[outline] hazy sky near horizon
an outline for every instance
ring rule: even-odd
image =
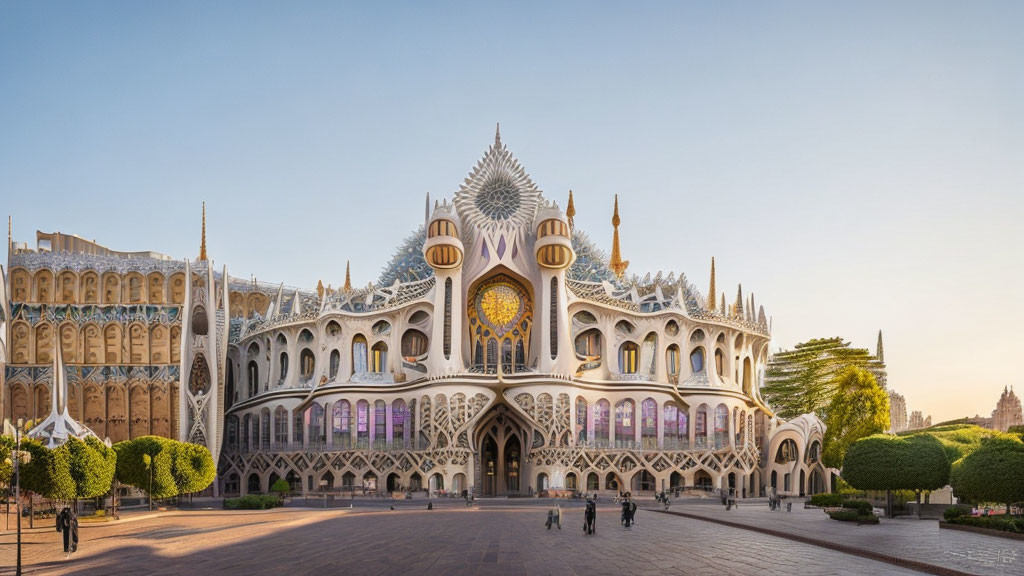
[[[1019,364],[1024,346],[1022,223],[1024,204],[1024,2],[924,2],[504,3],[203,3],[13,3],[0,13],[0,206],[13,216],[15,240],[33,243],[35,230],[72,232],[119,250],[154,250],[181,258],[198,252],[201,201],[207,201],[209,255],[234,275],[312,288],[319,279],[339,286],[349,259],[356,284],[374,281],[397,245],[422,222],[424,195],[449,199],[491,142],[498,121],[506,143],[548,197],[562,203],[573,188],[579,226],[604,248],[610,248],[612,195],[620,195],[622,249],[632,272],[681,271],[706,294],[710,259],[716,257],[719,286],[731,300],[740,281],[774,319],[773,350],[815,337],[839,336],[873,350],[878,329],[884,330],[890,385],[936,421],[991,411],[1004,385],[1024,390]]]

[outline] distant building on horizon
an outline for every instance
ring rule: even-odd
[[[1021,401],[1016,395],[1011,386],[1008,390],[1005,386],[1004,390],[997,404],[996,409],[992,412],[991,423],[991,428],[1005,433],[1012,426],[1024,425],[1024,413],[1022,413],[1022,406]]]
[[[904,396],[892,390],[889,391],[890,407],[890,432],[897,433],[906,430],[908,426],[908,422],[906,406],[906,402]]]
[[[913,411],[910,416],[907,430],[915,430],[930,427],[932,421],[931,416],[924,417],[922,411]]]

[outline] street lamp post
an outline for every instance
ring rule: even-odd
[[[24,419],[18,419],[15,434],[15,446],[13,462],[14,467],[13,471],[15,483],[15,495],[17,514],[17,543],[16,576],[22,576],[22,548],[21,525],[20,488],[20,464],[21,456],[20,443],[21,429],[24,425]]]

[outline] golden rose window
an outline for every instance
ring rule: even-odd
[[[469,312],[474,371],[489,373],[496,373],[500,364],[503,372],[509,373],[526,370],[529,337],[532,324],[532,303],[529,295],[519,283],[507,276],[499,275],[483,283],[475,292]]]

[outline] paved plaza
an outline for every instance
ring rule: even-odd
[[[115,574],[333,574],[581,574],[746,574],[879,575],[920,574],[891,565],[809,545],[703,521],[648,511],[637,512],[638,525],[628,531],[619,524],[616,509],[610,506],[599,509],[596,536],[585,536],[582,531],[582,508],[566,508],[562,530],[544,528],[545,508],[521,505],[504,507],[489,506],[468,509],[445,505],[430,511],[421,508],[316,510],[288,508],[261,512],[183,512],[109,524],[83,526],[80,551],[67,560],[60,550],[58,535],[48,524],[25,533],[26,574],[110,575]],[[13,534],[0,535],[0,574],[11,574],[14,557]]]

